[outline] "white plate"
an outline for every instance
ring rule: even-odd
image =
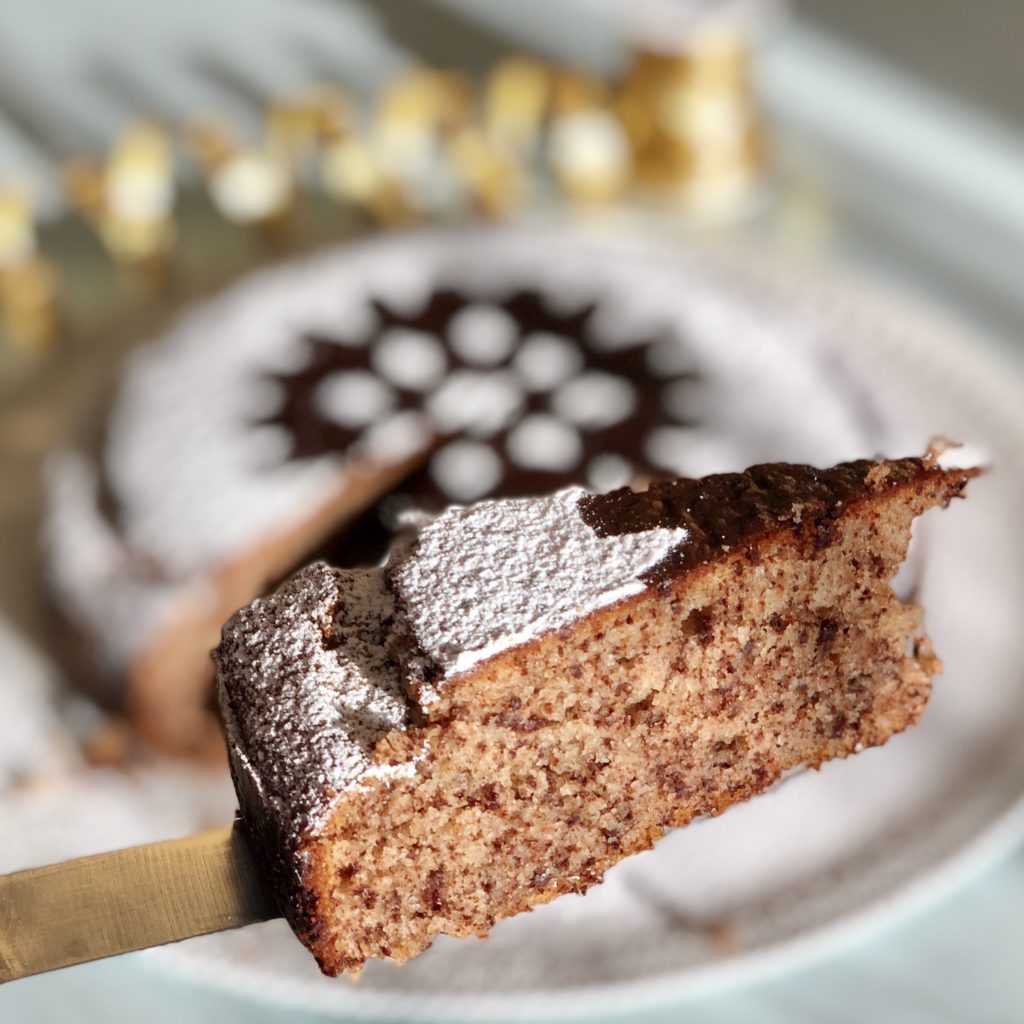
[[[813,955],[943,889],[954,879],[1019,836],[1024,819],[1024,664],[1018,652],[1016,619],[1024,603],[1024,545],[1015,520],[1024,502],[1024,391],[1005,371],[989,363],[983,345],[929,315],[878,292],[779,263],[779,256],[741,248],[717,247],[698,253],[703,266],[764,323],[783,347],[789,344],[785,323],[799,324],[800,345],[816,345],[815,365],[869,399],[878,414],[871,429],[877,448],[893,455],[917,452],[937,432],[969,442],[968,456],[991,462],[995,470],[972,484],[970,498],[922,521],[918,588],[930,631],[946,666],[920,727],[860,756],[791,778],[765,796],[666,837],[655,849],[619,865],[599,887],[498,925],[488,940],[442,940],[409,965],[370,964],[359,985],[324,978],[281,921],[172,946],[148,954],[150,964],[240,995],[340,1017],[432,1021],[580,1016],[628,1011],[740,981]],[[230,794],[180,770],[158,768],[132,781],[104,779],[107,805],[137,808],[121,831],[167,836],[183,817],[144,799],[154,784],[166,795],[205,791],[204,820],[230,804]],[[32,817],[34,834],[13,857],[0,851],[1,869],[47,854],[80,852],[49,839],[36,803],[22,797],[0,805],[14,823]],[[91,787],[79,774],[76,781],[48,786],[48,822],[60,814],[88,816]],[[717,325],[724,346],[736,325],[726,316]],[[788,408],[778,414],[790,422],[805,410]],[[757,401],[771,403],[772,376]],[[122,840],[111,828],[105,846]]]

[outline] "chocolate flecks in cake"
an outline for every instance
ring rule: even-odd
[[[360,447],[372,454],[380,430],[411,412],[427,414],[420,428],[447,439],[423,470],[409,478],[400,490],[403,500],[422,508],[438,509],[454,501],[545,493],[574,483],[600,490],[660,471],[645,441],[667,426],[683,431],[696,422],[681,387],[698,379],[677,338],[667,336],[599,338],[592,326],[599,307],[591,301],[566,312],[557,309],[537,290],[520,290],[496,301],[451,288],[437,288],[418,311],[410,312],[373,298],[373,325],[349,336],[306,335],[310,359],[302,369],[275,375],[284,392],[280,408],[265,421],[285,428],[291,439],[291,458],[306,459]]]

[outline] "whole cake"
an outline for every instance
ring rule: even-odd
[[[130,360],[96,442],[61,454],[48,465],[44,533],[49,580],[70,670],[106,706],[126,714],[143,736],[182,753],[219,746],[209,652],[227,615],[315,556],[340,565],[374,564],[383,556],[409,510],[436,510],[454,502],[545,493],[574,483],[598,491],[650,477],[735,469],[780,455],[824,464],[881,446],[880,417],[869,388],[858,386],[840,345],[807,309],[769,296],[755,281],[712,270],[702,258],[644,240],[616,243],[560,230],[428,231],[349,245],[252,276],[192,312]]]
[[[343,566],[376,564],[400,530],[408,512],[494,497],[539,494],[576,484],[597,492],[650,478],[731,469],[780,456],[825,463],[881,447],[876,381],[862,388],[845,360],[848,345],[808,309],[773,297],[753,280],[711,269],[699,256],[645,241],[615,242],[558,231],[497,229],[400,235],[348,245],[253,276],[184,317],[156,342],[139,350],[125,370],[96,446],[66,452],[49,466],[44,530],[51,588],[65,626],[67,664],[104,704],[125,713],[149,740],[181,753],[219,745],[209,654],[226,616],[315,556]]]
[[[618,859],[649,846],[666,830],[759,793],[794,765],[813,765],[879,744],[918,720],[939,664],[921,627],[921,610],[896,598],[890,583],[906,552],[913,517],[962,493],[975,470],[944,470],[929,458],[846,463],[824,471],[792,464],[759,465],[740,473],[656,482],[642,493],[626,488],[598,496],[574,487],[543,498],[493,501],[447,511],[393,551],[384,568],[343,570],[315,563],[231,618],[216,653],[221,709],[242,817],[282,911],[327,974],[357,968],[370,958],[408,959],[441,935],[484,935],[497,920],[597,882]]]

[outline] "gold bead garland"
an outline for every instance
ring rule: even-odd
[[[9,187],[0,189],[0,320],[5,338],[24,356],[33,357],[48,351],[58,334],[59,318],[57,297],[59,281],[52,264],[39,253],[31,199],[24,190]]]
[[[104,162],[78,157],[64,164],[62,178],[69,205],[90,225],[117,264],[161,271],[171,259],[177,237],[175,141],[179,141],[199,169],[213,207],[225,220],[277,233],[286,227],[306,190],[317,190],[387,227],[423,218],[473,215],[499,219],[516,213],[540,188],[584,205],[608,204],[630,195],[669,204],[696,218],[723,218],[741,209],[757,183],[763,159],[763,142],[749,74],[750,44],[743,34],[716,29],[691,34],[682,46],[667,51],[638,46],[622,79],[612,82],[523,55],[500,60],[477,86],[460,72],[417,66],[399,73],[370,104],[358,102],[342,87],[328,83],[269,104],[260,140],[240,142],[227,127],[205,117],[190,120],[174,133],[148,122],[131,125],[116,142]],[[57,334],[59,287],[54,267],[38,254],[32,206],[22,194],[0,185],[0,310],[7,334],[33,349],[41,349]]]

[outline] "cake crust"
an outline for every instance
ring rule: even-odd
[[[939,664],[920,628],[921,611],[894,598],[889,582],[904,554],[913,517],[961,494],[976,470],[945,470],[929,458],[847,463],[824,471],[785,463],[695,480],[660,481],[645,491],[563,497],[559,512],[592,544],[612,544],[611,569],[566,619],[552,596],[498,617],[498,636],[455,629],[457,657],[446,613],[483,607],[531,578],[498,542],[480,555],[486,529],[455,569],[442,542],[465,543],[468,510],[447,514],[380,572],[355,575],[315,564],[229,621],[217,653],[220,699],[242,815],[285,915],[328,974],[359,967],[369,957],[409,958],[441,934],[484,934],[496,920],[596,882],[621,857],[648,847],[667,829],[749,798],[797,763],[814,764],[882,742],[918,720]],[[522,515],[508,512],[498,526],[552,578],[562,570],[556,555],[572,547],[558,539],[549,558]],[[359,722],[324,721],[325,693],[356,716]],[[416,614],[425,609],[441,624],[433,633]]]

